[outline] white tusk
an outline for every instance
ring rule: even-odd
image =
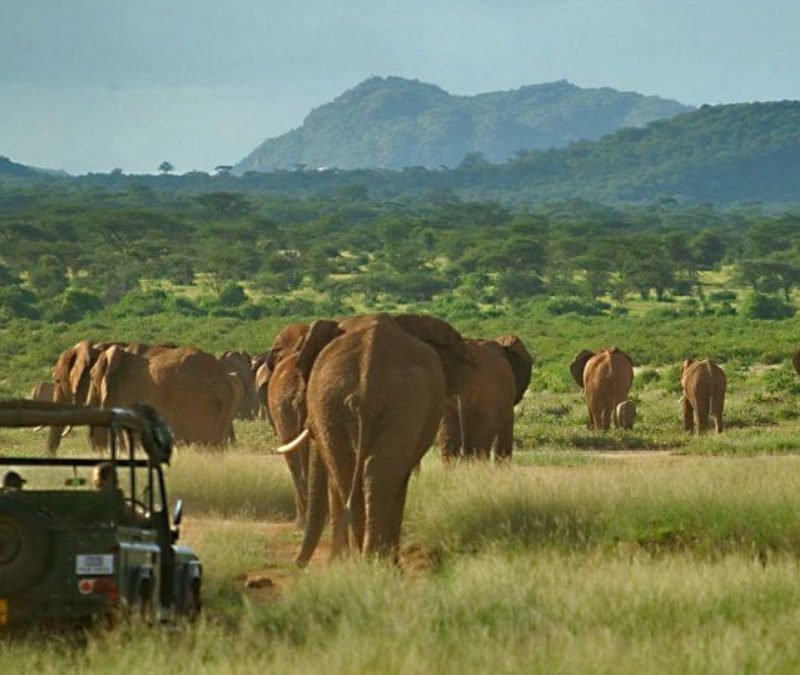
[[[66,436],[71,432],[72,426],[73,425],[69,425],[65,427],[61,435],[62,438]]]
[[[282,454],[288,453],[296,450],[310,437],[311,433],[309,429],[305,429],[293,440],[280,446],[276,450],[277,453]]]
[[[34,432],[37,432],[43,429],[45,427],[42,425],[40,425],[35,427],[31,430]]]

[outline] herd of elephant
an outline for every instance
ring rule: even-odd
[[[341,319],[289,324],[276,335],[269,349],[253,359],[245,352],[227,352],[219,358],[195,348],[178,345],[82,341],[62,353],[55,364],[52,381],[35,387],[34,398],[107,407],[146,403],[158,409],[171,425],[176,440],[207,445],[222,445],[233,440],[233,418],[266,416],[273,426],[293,481],[298,525],[304,529],[297,564],[306,565],[317,546],[327,519],[331,520],[332,558],[349,549],[397,559],[408,480],[434,440],[438,440],[445,463],[463,457],[509,459],[513,446],[514,408],[529,386],[534,360],[519,337],[508,334],[492,340],[466,339],[450,324],[433,316],[373,314]],[[585,392],[589,429],[632,426],[635,406],[627,398],[633,379],[633,363],[617,348],[596,352],[582,351],[569,367],[573,377]],[[681,371],[684,424],[691,431],[695,414],[703,431],[711,414],[721,432],[726,378],[717,364],[708,360],[686,360]],[[64,429],[51,428],[47,448],[54,453]],[[92,432],[92,445],[104,446],[99,430]]]

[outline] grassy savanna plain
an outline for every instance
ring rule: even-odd
[[[221,453],[180,446],[169,472],[172,497],[185,500],[183,539],[200,553],[205,568],[204,615],[197,624],[170,631],[133,621],[108,629],[17,636],[0,641],[1,672],[295,672],[467,673],[502,672],[797,672],[796,628],[800,613],[800,380],[789,364],[800,322],[747,321],[739,317],[659,318],[644,312],[619,317],[538,316],[451,320],[465,335],[488,336],[518,332],[538,358],[531,386],[517,410],[515,455],[510,466],[466,463],[444,468],[434,446],[409,488],[400,569],[360,558],[328,563],[326,541],[306,571],[291,564],[300,536],[292,523],[293,504],[288,473],[266,422],[237,422],[237,444]],[[47,372],[59,351],[83,336],[182,340],[216,351],[232,347],[263,348],[285,318],[256,321],[151,317],[110,325],[97,320],[60,331],[41,324],[17,322],[0,335],[8,370],[3,373],[3,391],[19,394]],[[638,363],[633,393],[640,414],[633,431],[589,432],[585,427],[585,407],[565,367],[580,348],[617,344]],[[722,362],[730,379],[724,435],[685,436],[680,421],[678,362],[684,356],[709,354]],[[0,447],[5,455],[43,451],[44,438],[26,430],[1,430]],[[63,452],[84,452],[84,440],[76,434],[68,438]]]

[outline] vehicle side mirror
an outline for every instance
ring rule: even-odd
[[[183,505],[182,500],[179,499],[176,504],[173,515],[173,527],[177,528],[180,524],[182,519],[183,511]]]

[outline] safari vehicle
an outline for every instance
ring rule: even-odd
[[[171,523],[162,466],[170,461],[171,433],[163,419],[150,406],[136,405],[129,409],[101,409],[35,401],[0,401],[0,427],[85,425],[108,429],[108,456],[66,457],[5,456],[0,443],[0,474],[4,487],[0,488],[0,629],[50,619],[78,619],[111,614],[118,608],[137,608],[153,619],[169,620],[179,614],[194,618],[200,610],[202,566],[191,549],[177,545],[183,504],[178,500]],[[144,452],[136,452],[137,444]]]

